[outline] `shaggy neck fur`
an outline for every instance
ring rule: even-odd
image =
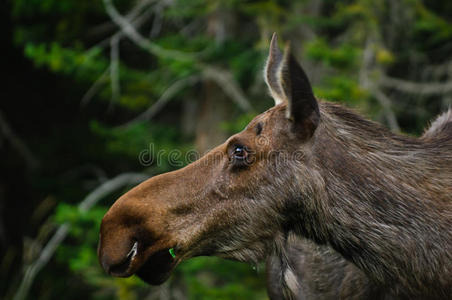
[[[365,272],[376,283],[391,288],[395,294],[425,296],[443,298],[452,295],[452,132],[449,121],[440,122],[444,128],[430,128],[428,137],[413,138],[396,135],[376,124],[363,119],[349,110],[330,103],[321,103],[321,122],[313,138],[312,152],[306,166],[298,174],[300,180],[310,180],[309,188],[301,192],[306,199],[298,199],[298,210],[296,231],[320,243],[327,243]],[[436,140],[433,132],[441,132]]]

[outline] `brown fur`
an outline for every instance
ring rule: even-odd
[[[351,263],[347,261],[339,254],[330,247],[318,245],[309,240],[290,234],[283,248],[286,253],[282,253],[271,255],[267,260],[267,285],[268,293],[271,299],[310,299],[325,300],[348,299],[384,300],[394,299],[387,290],[371,282],[364,273]],[[296,277],[296,283],[295,288],[288,288],[284,276],[287,272],[291,272]]]
[[[135,273],[151,284],[159,284],[166,280],[176,265],[184,260],[197,255],[212,255],[255,263],[268,257],[269,293],[272,299],[337,299],[368,299],[371,295],[380,299],[449,299],[452,293],[452,115],[450,111],[435,121],[422,138],[414,138],[395,134],[339,105],[316,101],[305,74],[287,49],[283,58],[276,56],[270,69],[276,73],[268,74],[270,89],[282,102],[254,119],[242,132],[238,133],[197,161],[182,169],[154,177],[136,187],[121,197],[106,214],[102,222],[99,249],[99,258],[105,270],[116,276],[129,276]],[[246,147],[246,161],[239,160],[235,155],[238,146]],[[168,248],[175,248],[175,260],[168,253]],[[130,251],[135,244],[137,252]]]

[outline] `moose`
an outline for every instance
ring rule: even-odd
[[[98,256],[103,269],[113,276],[126,277],[135,274],[151,285],[159,285],[168,279],[173,269],[181,262],[192,257],[206,255],[254,263],[267,260],[268,294],[273,299],[452,299],[452,110],[440,115],[420,138],[396,134],[340,105],[320,100],[315,97],[307,76],[291,52],[289,43],[281,52],[275,34],[272,39],[264,76],[276,105],[254,118],[243,131],[234,135],[196,161],[181,169],[153,177],[135,187],[118,199],[105,215],[101,223]]]

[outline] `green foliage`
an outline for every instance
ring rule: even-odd
[[[230,122],[224,122],[221,127],[223,130],[229,134],[233,134],[242,131],[248,124],[257,114],[255,113],[247,113],[249,114],[244,114],[235,119]]]
[[[92,121],[91,126],[92,131],[97,135],[105,139],[105,152],[115,154],[124,157],[128,157],[132,159],[139,159],[141,154],[147,160],[142,162],[148,167],[150,162],[157,172],[164,172],[172,169],[176,167],[181,167],[187,163],[185,154],[191,149],[191,145],[180,143],[180,139],[176,128],[166,125],[144,122],[136,122],[126,126],[114,128],[106,127],[95,121]]]
[[[414,29],[419,34],[427,38],[426,42],[430,44],[434,44],[442,41],[449,40],[452,36],[452,24],[438,15],[433,12],[429,10],[423,5],[419,3],[417,6],[417,18]]]
[[[246,264],[222,260],[218,258],[210,257],[199,257],[185,262],[179,267],[177,271],[184,280],[189,288],[190,299],[208,300],[209,299],[267,299],[263,285],[265,280],[263,272],[257,272],[256,268]]]
[[[37,67],[48,67],[51,71],[61,73],[68,75],[72,75],[77,78],[87,80],[94,80],[93,73],[96,74],[98,71],[107,67],[107,60],[102,55],[101,48],[93,48],[88,51],[84,51],[79,45],[72,48],[64,48],[56,42],[49,44],[40,44],[36,45],[32,43],[27,43],[25,46],[24,52],[27,57],[33,60]]]
[[[263,15],[270,18],[277,18],[283,15],[287,14],[287,11],[276,1],[263,0],[265,1],[260,1],[246,2],[242,3],[240,9],[244,12],[251,15]]]
[[[350,68],[356,65],[359,54],[359,48],[353,46],[349,44],[343,43],[337,48],[333,48],[323,39],[319,38],[310,42],[306,46],[306,53],[308,58],[312,59],[316,61],[320,61],[328,66],[340,69]]]
[[[366,68],[376,78],[383,73],[409,80],[437,81],[447,79],[451,72],[428,71],[451,60],[449,43],[452,38],[451,5],[446,1],[397,0],[392,2],[380,0],[314,1],[263,0],[251,1],[229,0],[175,0],[168,6],[157,7],[158,1],[150,1],[145,10],[152,11],[137,31],[163,49],[180,51],[192,55],[193,59],[182,60],[152,54],[137,46],[126,36],[119,42],[118,80],[117,95],[113,95],[111,49],[109,38],[119,30],[106,15],[102,0],[10,0],[12,9],[14,49],[22,49],[24,57],[33,65],[33,71],[54,74],[71,89],[63,92],[66,97],[54,99],[36,115],[44,114],[40,122],[51,120],[52,133],[42,135],[32,132],[29,136],[33,150],[41,157],[51,157],[42,162],[42,170],[25,174],[31,185],[33,199],[42,199],[44,194],[61,200],[50,218],[54,225],[70,223],[70,235],[58,249],[55,261],[43,271],[34,288],[36,299],[59,299],[61,288],[66,294],[95,299],[143,299],[155,291],[137,278],[115,279],[105,275],[99,266],[96,253],[100,220],[108,207],[123,191],[118,191],[87,212],[81,212],[76,201],[99,184],[99,178],[114,176],[121,172],[149,170],[154,174],[170,171],[187,164],[185,154],[193,148],[192,139],[197,129],[185,133],[185,103],[201,106],[209,83],[200,65],[205,64],[228,70],[256,109],[271,103],[267,90],[261,78],[271,32],[278,32],[281,45],[289,39],[298,51],[294,53],[313,74],[314,90],[317,97],[362,108],[376,118],[385,121],[381,106],[373,94],[362,85],[362,73]],[[263,271],[256,272],[250,265],[203,257],[183,262],[168,283],[169,290],[182,290],[191,299],[266,299]],[[446,104],[447,98],[406,95],[395,90],[388,90],[394,96],[393,109],[405,131],[419,131],[431,114],[422,106],[433,112]],[[175,82],[193,75],[201,78],[198,83],[177,91],[151,120],[129,122],[155,103]],[[257,113],[240,111],[231,100],[230,119],[221,120],[219,130],[231,134],[241,131]],[[114,0],[119,12],[124,15],[131,10],[137,1]],[[69,169],[82,170],[86,165],[95,170],[65,177],[60,175]],[[52,152],[48,145],[57,145],[58,140],[77,143],[60,146]],[[18,132],[27,128],[20,112],[12,124],[25,124]],[[51,282],[55,289],[43,293],[42,282]],[[372,54],[366,63],[364,50],[369,44]],[[79,100],[90,93],[90,99],[82,107]],[[170,154],[178,152],[177,164],[171,161]],[[160,25],[162,29],[153,35],[148,33]],[[37,86],[44,79],[35,75]],[[38,123],[34,120],[27,126],[32,128]],[[203,113],[199,106],[195,119]],[[413,74],[423,74],[422,79]]]
[[[322,86],[314,89],[316,95],[322,98],[332,101],[345,101],[352,104],[357,105],[365,99],[367,95],[365,91],[361,89],[356,80],[345,76],[334,76],[336,77],[328,78]]]
[[[152,141],[152,136],[151,125],[143,122],[139,123],[135,123],[128,126],[110,129],[95,121],[91,121],[91,128],[94,133],[106,140],[106,151],[110,153],[121,154],[134,157],[142,150],[147,148],[148,143]],[[160,133],[165,130],[157,126],[156,130],[156,134],[161,134],[165,139],[171,136],[174,131],[168,130],[168,135]]]
[[[79,13],[83,12],[96,11],[102,11],[102,6],[99,2],[86,0],[78,1],[44,0],[46,1],[38,0],[16,0],[12,1],[13,5],[13,15],[18,17],[29,16],[33,16],[39,13],[51,15],[52,14],[66,14],[73,13],[76,11]]]
[[[62,262],[67,262],[71,270],[77,273],[83,273],[88,281],[91,280],[95,282],[99,280],[102,273],[97,267],[97,255],[93,248],[97,243],[98,235],[96,231],[100,228],[100,221],[107,210],[107,207],[97,206],[88,211],[81,211],[77,206],[61,203],[57,207],[54,217],[55,222],[59,224],[64,224],[66,223],[70,225],[70,232],[71,240],[76,244],[65,244],[58,249],[57,258]]]
[[[94,223],[97,227],[100,223],[99,219],[100,220],[106,212],[108,208],[106,207],[97,206],[87,211],[82,211],[76,206],[64,203],[60,203],[57,208],[54,217],[55,222],[62,224],[67,222],[72,225],[85,225],[90,226]],[[72,231],[74,235],[80,237],[85,236],[83,230],[78,230],[81,229],[75,226]]]

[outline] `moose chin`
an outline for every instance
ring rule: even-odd
[[[316,99],[307,76],[292,54],[288,45],[282,53],[273,35],[265,72],[265,79],[275,103],[273,107],[254,118],[243,131],[232,136],[200,159],[179,170],[152,177],[126,193],[113,204],[102,220],[98,254],[101,265],[110,275],[124,277],[136,274],[150,284],[162,284],[180,262],[195,256],[212,255],[247,262],[267,261],[268,292],[271,299],[452,299],[452,109],[439,116],[420,138],[396,134],[342,106]]]

